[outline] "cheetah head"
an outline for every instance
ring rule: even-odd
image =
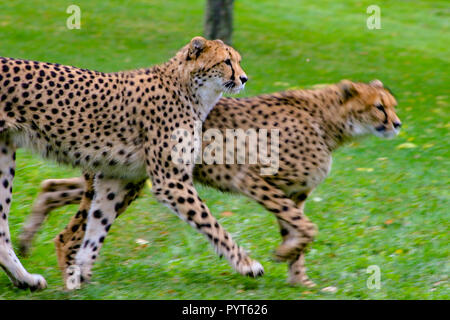
[[[248,78],[240,65],[241,57],[239,53],[231,47],[225,44],[220,40],[207,40],[202,37],[194,37],[191,41],[185,48],[185,66],[183,66],[188,72],[192,83],[198,88],[202,88],[216,92],[238,93],[243,89]]]
[[[346,110],[346,113],[350,115],[350,122],[352,125],[354,135],[373,134],[382,138],[392,138],[398,134],[402,123],[396,114],[395,109],[397,102],[389,89],[385,88],[382,82],[378,80],[372,80],[369,84],[363,83],[354,83],[347,80],[343,80],[338,85],[342,93]]]

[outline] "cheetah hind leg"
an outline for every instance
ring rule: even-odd
[[[282,190],[264,180],[259,174],[248,170],[245,175],[246,179],[235,179],[233,187],[237,190],[262,204],[267,209],[275,214],[277,218],[283,240],[282,244],[276,249],[275,256],[276,260],[288,262],[289,270],[289,276],[288,281],[292,284],[298,284],[306,286],[312,286],[313,282],[309,280],[306,274],[306,270],[304,257],[306,246],[312,241],[317,229],[303,213],[303,204],[297,204],[286,196]],[[262,190],[259,192],[250,192],[250,190]]]
[[[84,192],[82,197],[80,206],[76,214],[71,219],[69,223],[54,239],[58,265],[62,273],[63,280],[65,284],[69,273],[67,271],[70,266],[75,264],[75,256],[80,246],[85,233],[88,213],[90,209],[92,200],[94,196],[94,174],[84,173],[84,178],[79,178],[84,188]]]
[[[311,288],[317,286],[313,281],[308,278],[307,273],[307,269],[305,265],[305,250],[302,250],[299,255],[288,263],[288,273],[289,275],[288,282],[293,285],[299,284]],[[304,211],[305,201],[309,194],[312,190],[308,192],[301,192],[295,195],[292,195],[291,198],[296,204],[298,208],[300,208],[303,213]],[[283,230],[283,222],[279,220],[280,229]],[[315,226],[315,232],[317,232],[317,228]]]
[[[8,222],[8,218],[12,196],[12,186],[15,169],[15,148],[6,135],[0,135],[0,180],[2,185],[0,187],[0,265],[4,270],[14,285],[19,288],[24,289],[30,288],[30,290],[43,289],[47,286],[45,279],[40,275],[28,273],[22,265],[16,255],[12,247]]]
[[[49,179],[42,182],[41,186],[41,190],[35,201],[31,212],[28,216],[18,238],[19,240],[19,251],[20,255],[25,256],[29,254],[32,244],[33,239],[44,221],[53,210],[69,204],[79,204],[84,191],[84,181],[83,177],[76,177],[78,178],[62,179]]]
[[[292,285],[302,285],[311,288],[317,286],[314,282],[308,278],[306,271],[305,262],[305,253],[304,251],[299,254],[297,258],[289,262],[288,267],[288,275],[289,273],[288,282]]]
[[[278,221],[283,239],[283,243],[277,248],[275,255],[278,261],[288,261],[288,282],[292,285],[300,285],[311,288],[315,286],[316,284],[308,278],[306,271],[307,271],[305,264],[305,257],[307,246],[309,242],[307,238],[303,237],[298,238],[298,231],[302,229],[298,227],[295,230],[292,225],[284,220],[278,218]],[[316,226],[310,222],[308,218],[303,214],[304,206],[302,204],[296,206],[301,210],[302,224],[307,228],[303,228],[303,234],[310,234],[311,238],[314,236],[317,231]],[[300,242],[299,239],[303,239]]]

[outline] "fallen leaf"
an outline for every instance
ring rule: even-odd
[[[277,81],[279,82],[275,82],[274,85],[277,86],[289,86],[289,83],[285,82]]]
[[[406,142],[401,144],[396,147],[398,149],[410,149],[415,148],[418,146],[416,145],[415,144],[410,142]]]
[[[311,87],[315,89],[319,89],[324,88],[329,86],[331,84],[323,83],[318,83],[320,84],[315,84],[311,86]]]
[[[384,222],[386,225],[389,225],[393,223],[395,221],[393,219],[389,219]]]
[[[359,171],[364,172],[372,172],[375,170],[372,168],[358,168],[355,170]]]
[[[222,216],[232,216],[233,214],[233,212],[229,211],[225,211],[220,214]]]
[[[144,245],[144,246],[149,244],[149,241],[142,239],[137,239],[135,240],[136,244],[143,245]]]
[[[441,281],[439,281],[433,284],[434,287],[438,286],[447,282],[448,281],[443,280]]]
[[[354,142],[351,142],[346,146],[351,147],[356,147],[360,145],[361,144],[357,141],[352,141]],[[399,131],[402,132],[404,131]],[[351,158],[353,158],[352,156]]]
[[[337,287],[331,286],[327,286],[329,287],[326,287],[320,290],[323,292],[330,293],[336,293],[337,291]]]

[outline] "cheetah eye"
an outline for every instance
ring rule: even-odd
[[[378,110],[383,111],[385,110],[384,106],[382,104],[378,104],[374,106],[378,109]]]
[[[223,62],[226,64],[230,66],[231,66],[231,60],[229,59],[227,59]]]

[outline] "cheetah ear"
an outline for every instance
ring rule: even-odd
[[[189,45],[188,55],[187,59],[189,60],[193,60],[197,59],[204,50],[205,49],[207,40],[203,37],[197,36],[192,39]]]
[[[349,80],[343,80],[338,83],[338,86],[341,92],[343,99],[344,103],[345,102],[354,97],[358,95],[358,92],[353,82]]]
[[[374,87],[379,88],[384,88],[384,86],[382,82],[380,80],[376,79],[374,80],[372,80],[369,84]]]

